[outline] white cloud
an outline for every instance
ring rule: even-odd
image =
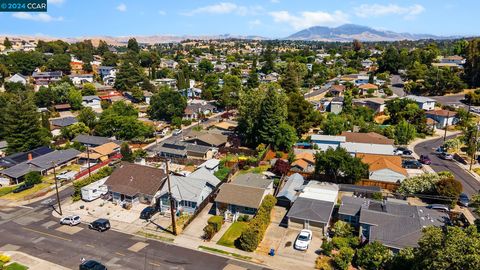
[[[47,4],[51,4],[58,5],[62,4],[66,1],[62,0],[47,0]]]
[[[336,11],[332,13],[325,12],[321,11],[306,11],[302,12],[298,15],[293,15],[286,11],[278,11],[274,12],[269,13],[273,18],[275,22],[288,24],[297,30],[306,28],[314,26],[338,26],[349,22],[348,15],[341,11]]]
[[[425,11],[425,8],[421,5],[417,4],[409,6],[401,6],[394,4],[384,5],[378,4],[374,4],[370,5],[368,4],[364,4],[354,9],[357,16],[362,18],[383,16],[390,15],[402,15],[406,19],[411,19]]]
[[[167,14],[167,12],[163,10],[159,10],[158,13],[158,14],[163,16]]]
[[[229,14],[234,13],[241,16],[252,15],[256,14],[263,9],[261,6],[253,6],[249,7],[245,6],[240,6],[234,3],[228,2],[221,2],[221,3],[200,7],[187,12],[182,13],[182,15],[189,16],[193,16],[199,14]]]
[[[123,3],[121,3],[121,4],[116,7],[116,8],[118,11],[123,12],[127,11],[127,6]]]
[[[18,13],[13,13],[12,16],[18,19],[28,20],[44,22],[58,21],[62,21],[63,19],[63,17],[53,17],[46,13],[40,13],[36,14],[23,12],[16,12]]]
[[[262,25],[260,24],[262,24],[261,20],[257,19],[253,20],[248,22],[248,23],[251,29],[252,28]]]

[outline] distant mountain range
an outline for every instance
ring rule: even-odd
[[[409,40],[432,39],[451,39],[460,38],[463,36],[438,36],[427,34],[422,34],[400,33],[389,31],[377,30],[370,27],[352,24],[347,24],[334,28],[319,26],[311,27],[293,34],[285,38],[279,38],[285,40],[306,40],[310,41],[343,42],[348,42],[357,39],[363,41],[386,41]],[[260,40],[269,40],[276,39],[253,35],[233,35],[229,34],[217,35],[174,35],[128,36],[88,36],[65,38],[46,36],[10,35],[4,35],[0,34],[0,41],[6,36],[11,37],[16,37],[24,39],[49,40],[55,40],[60,39],[72,43],[88,39],[92,40],[95,46],[101,39],[112,45],[125,45],[130,37],[135,37],[139,43],[153,44],[158,43],[180,42],[186,40],[208,40],[231,39]]]
[[[362,41],[386,41],[409,40],[432,39],[451,39],[460,38],[460,36],[438,36],[427,34],[422,34],[400,33],[389,31],[376,30],[370,27],[352,24],[345,24],[338,27],[333,28],[320,26],[316,26],[305,29],[291,35],[286,38],[288,40],[300,40],[319,41],[336,42],[334,41],[347,42],[356,39]]]

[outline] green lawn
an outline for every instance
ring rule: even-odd
[[[10,264],[3,269],[8,270],[26,270],[29,268],[25,266],[15,262],[11,264]]]
[[[234,222],[219,240],[217,244],[229,247],[235,247],[234,242],[235,244],[235,241],[242,233],[248,226],[248,223],[244,222]]]
[[[13,186],[1,187],[0,190],[0,197],[10,193],[11,192],[18,186],[15,185]]]
[[[18,193],[10,193],[2,197],[5,199],[12,200],[20,200],[27,196],[31,195],[40,191],[41,190],[46,188],[50,186],[50,184],[42,182],[43,183],[37,184],[32,188]]]

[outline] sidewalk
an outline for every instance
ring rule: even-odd
[[[16,262],[23,265],[27,266],[29,269],[36,270],[68,270],[69,268],[64,267],[44,260],[30,255],[22,252],[14,251],[3,251],[3,253],[11,257],[11,262]]]

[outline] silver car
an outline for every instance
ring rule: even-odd
[[[77,225],[81,223],[81,220],[79,216],[77,215],[73,215],[64,217],[60,220],[60,224],[64,225],[68,225],[73,226]]]

